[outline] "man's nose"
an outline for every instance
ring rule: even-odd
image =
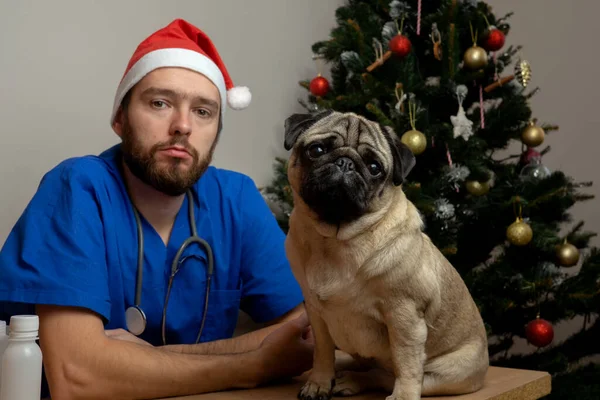
[[[185,110],[178,110],[174,113],[173,120],[171,126],[171,135],[189,135],[191,132],[191,119],[189,111]]]

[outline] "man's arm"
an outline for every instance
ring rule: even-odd
[[[77,399],[145,399],[187,395],[236,388],[250,388],[280,376],[293,376],[306,370],[310,362],[306,357],[312,352],[310,344],[302,341],[300,334],[308,321],[297,319],[276,333],[257,350],[229,355],[205,355],[171,352],[126,341],[112,339],[106,336],[100,317],[85,309],[54,306],[38,306],[37,310],[40,320],[40,346],[43,352],[45,370],[52,398],[68,400]],[[280,361],[285,354],[299,357],[298,363],[291,368]]]
[[[162,349],[187,354],[204,354],[208,355],[225,354],[234,354],[252,351],[258,349],[265,337],[286,323],[295,319],[305,312],[303,303],[282,316],[269,322],[266,327],[232,338],[203,343],[192,345],[170,345],[159,347]]]

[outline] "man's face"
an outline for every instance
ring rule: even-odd
[[[122,150],[125,163],[134,175],[143,182],[168,195],[175,196],[181,195],[199,179],[211,162],[215,146],[219,127],[220,109],[220,95],[215,85],[205,76],[189,70],[178,68],[163,68],[151,72],[132,89],[127,107],[117,117],[114,128],[122,139]]]

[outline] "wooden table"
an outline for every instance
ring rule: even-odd
[[[459,396],[429,397],[424,398],[431,400],[451,400],[455,399],[466,400],[533,400],[542,398],[551,392],[551,376],[546,372],[494,367],[490,367],[486,377],[485,386],[479,391],[471,394]],[[269,386],[246,390],[239,390],[180,397],[173,397],[168,400],[267,400],[296,400],[299,389],[306,378],[306,374],[288,383],[275,386]],[[347,397],[348,400],[383,400],[389,395],[378,391]],[[335,399],[342,399],[342,397],[335,397]]]

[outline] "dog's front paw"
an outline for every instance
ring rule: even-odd
[[[385,400],[417,400],[421,399],[421,395],[420,392],[410,392],[404,391],[400,392],[396,390],[394,390],[392,394],[388,396],[387,396]]]
[[[367,376],[368,372],[350,371],[341,371],[336,376],[335,385],[332,392],[337,396],[351,396],[363,392],[368,389],[368,380],[374,378]]]
[[[332,389],[334,381],[335,380],[331,380],[328,385],[323,383],[320,384],[313,380],[309,379],[301,388],[298,394],[298,399],[303,400],[330,400],[332,396]]]

